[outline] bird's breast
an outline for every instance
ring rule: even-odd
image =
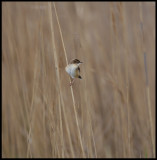
[[[65,69],[68,74],[73,78],[77,77],[78,72],[77,74],[77,68],[78,66],[71,64],[69,65],[68,65]]]

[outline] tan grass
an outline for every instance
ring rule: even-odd
[[[89,158],[138,158],[155,157],[155,50],[155,3],[151,2],[92,2],[3,2],[2,5],[2,158],[80,158],[84,157]],[[82,80],[77,79],[72,87],[69,86],[70,79],[65,71],[65,67],[72,58],[77,58],[84,62],[81,66],[81,72]]]

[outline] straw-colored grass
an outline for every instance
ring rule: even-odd
[[[137,158],[155,157],[155,46],[155,2],[83,2],[3,2],[2,5],[2,158],[16,157],[49,158],[75,158],[79,157],[118,158],[128,157]],[[81,66],[81,72],[82,80],[77,79],[72,87],[69,86],[70,82],[70,78],[65,71],[65,67],[72,58],[77,58],[84,62]]]

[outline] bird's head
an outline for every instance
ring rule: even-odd
[[[81,62],[81,61],[77,59],[72,59],[74,60],[71,60],[70,64],[77,64],[79,65],[84,62]]]

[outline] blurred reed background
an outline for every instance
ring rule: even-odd
[[[51,157],[110,157],[114,158],[123,157],[155,157],[155,58],[155,2],[75,2],[2,2],[2,157],[32,157],[36,158]],[[65,71],[65,67],[72,58],[77,58],[84,62],[81,66],[81,72],[82,80],[76,80],[72,88],[68,87],[70,82],[68,75]]]

